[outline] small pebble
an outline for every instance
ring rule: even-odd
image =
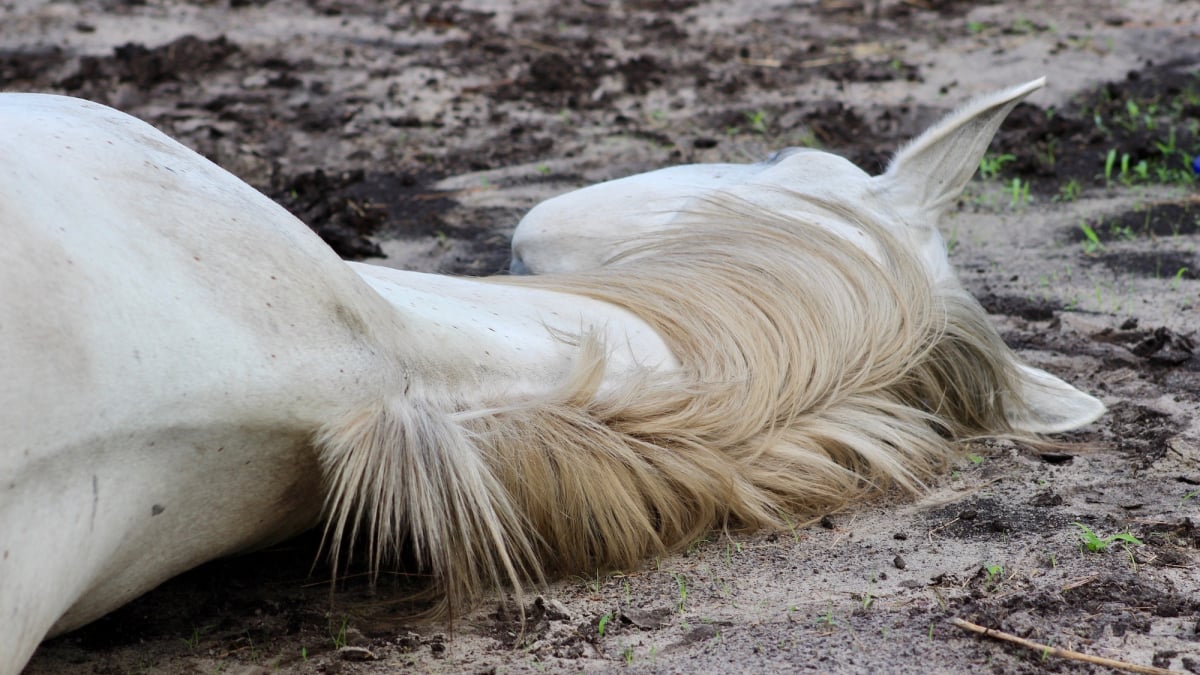
[[[907,564],[903,557],[896,555],[893,561],[894,566],[898,569],[905,569]]]

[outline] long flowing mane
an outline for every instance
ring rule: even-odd
[[[330,486],[327,512],[334,557],[344,539],[365,531],[372,568],[387,564],[406,546],[433,580],[444,610],[463,607],[490,585],[539,581],[544,573],[581,573],[634,566],[642,559],[684,546],[714,527],[784,527],[893,487],[912,492],[960,452],[961,440],[984,435],[1016,435],[1008,421],[1021,404],[1015,363],[978,303],[957,285],[934,285],[918,258],[880,225],[830,203],[822,207],[851,221],[879,243],[881,261],[817,225],[771,215],[748,204],[717,198],[682,220],[679,229],[651,236],[595,272],[511,280],[595,298],[626,308],[645,319],[666,339],[682,365],[676,373],[648,373],[602,388],[606,347],[590,335],[568,336],[583,347],[575,373],[552,394],[512,404],[482,406],[410,393],[328,425],[316,439]]]

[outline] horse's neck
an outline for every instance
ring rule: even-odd
[[[521,396],[545,392],[561,382],[575,363],[579,352],[579,337],[590,335],[601,340],[608,353],[605,384],[637,368],[672,369],[678,363],[662,338],[650,326],[627,310],[593,299],[526,286],[517,286],[480,280],[419,273],[350,262],[352,269],[394,307],[404,328],[405,350],[416,375],[428,385],[448,387],[461,398]]]

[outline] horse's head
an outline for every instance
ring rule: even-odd
[[[535,206],[520,222],[513,237],[513,272],[534,273],[572,272],[596,268],[639,238],[680,224],[680,218],[716,198],[731,198],[781,216],[814,222],[878,255],[873,240],[843,215],[849,212],[882,224],[917,251],[935,280],[945,282],[954,278],[937,225],[940,214],[956,199],[971,178],[1000,123],[1021,99],[1044,84],[1044,78],[978,99],[943,119],[898,153],[884,174],[872,177],[842,157],[813,149],[788,148],[757,164],[704,164],[677,166],[602,183],[553,198]]]
[[[710,164],[679,166],[616,180],[574,191],[539,204],[519,224],[513,239],[513,271],[520,273],[565,273],[592,270],[638,243],[640,237],[686,226],[686,217],[711,203],[735,201],[771,213],[775,225],[793,220],[818,225],[856,244],[878,259],[880,240],[868,234],[861,223],[872,222],[887,229],[897,242],[908,245],[923,263],[936,287],[960,289],[937,226],[942,213],[957,199],[975,171],[999,125],[1017,103],[1044,84],[1043,78],[977,99],[941,120],[897,153],[882,176],[870,176],[842,157],[815,150],[792,147],[754,165]],[[1042,370],[1022,364],[1009,352],[1007,358],[1016,370],[1026,411],[1009,419],[1013,429],[1029,432],[1053,432],[1076,428],[1097,419],[1104,411],[1103,403]],[[984,326],[987,322],[976,302],[972,303]]]

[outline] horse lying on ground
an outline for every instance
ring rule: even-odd
[[[583,272],[501,281],[454,279],[343,262],[300,222],[255,190],[142,122],[99,105],[56,96],[0,94],[0,228],[7,240],[0,254],[0,500],[0,673],[17,672],[43,638],[83,625],[190,567],[220,556],[269,544],[325,521],[335,562],[347,544],[362,540],[372,569],[407,556],[431,577],[446,609],[462,608],[491,585],[536,582],[545,574],[622,567],[684,544],[715,525],[783,526],[793,514],[823,512],[892,485],[912,489],[958,453],[959,440],[984,435],[1024,436],[1086,424],[1103,412],[1102,404],[1048,374],[1019,365],[969,295],[935,275],[894,214],[925,217],[959,193],[998,123],[1030,87],[1010,90],[945,121],[896,157],[891,212],[821,197],[803,216],[740,196],[708,195],[670,228],[626,246],[621,232],[608,233],[616,257]]]

